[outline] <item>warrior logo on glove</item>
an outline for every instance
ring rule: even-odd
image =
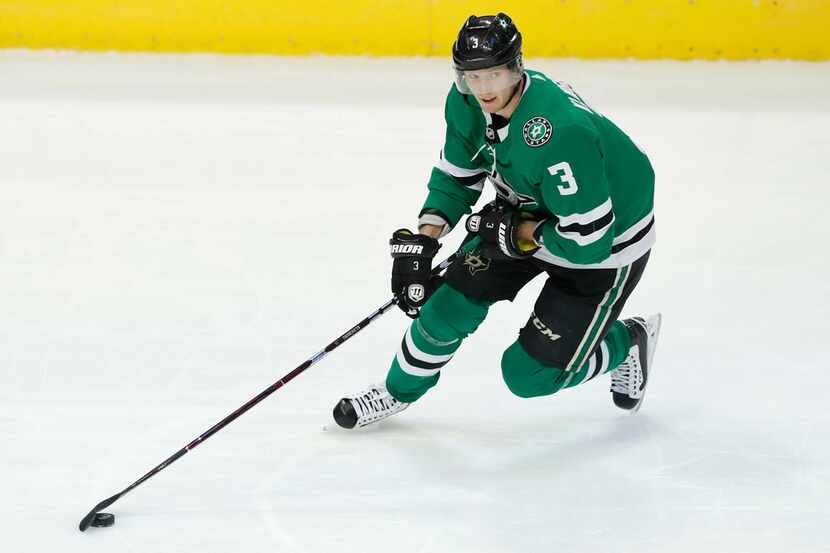
[[[419,284],[411,284],[408,288],[408,297],[411,302],[416,304],[423,301],[425,297],[425,289],[423,285]]]
[[[416,245],[410,244],[393,244],[391,247],[391,254],[404,254],[421,255],[423,252],[423,246]]]

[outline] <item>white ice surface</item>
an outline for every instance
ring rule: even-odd
[[[0,55],[0,529],[4,551],[18,552],[448,552],[810,552],[830,550],[830,374],[828,365],[830,149],[830,65],[790,63],[656,63],[532,60],[528,65],[570,82],[649,151],[656,168],[658,243],[646,274],[623,314],[664,312],[664,328],[646,404],[637,416],[628,416],[611,405],[607,377],[544,399],[513,398],[500,379],[499,358],[525,321],[541,283],[537,280],[512,304],[499,305],[446,369],[439,386],[402,415],[365,432],[322,431],[339,396],[382,378],[408,319],[393,311],[204,444],[113,505],[116,526],[80,534],[76,523],[94,504],[118,492],[388,299],[387,237],[391,230],[414,223],[443,134],[442,105],[450,76],[446,60],[301,59],[5,52]]]

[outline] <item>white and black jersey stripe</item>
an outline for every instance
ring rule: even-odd
[[[544,246],[544,240],[540,241],[542,246],[534,255],[534,258],[549,264],[567,268],[584,269],[613,269],[629,265],[640,258],[652,248],[656,240],[656,236],[653,211],[644,217],[612,241],[611,253],[608,258],[598,263],[584,264],[577,264],[554,254]],[[605,228],[613,228],[612,224]]]
[[[468,169],[454,165],[446,159],[442,150],[439,156],[439,160],[436,166],[439,170],[453,178],[458,184],[466,188],[481,192],[483,189],[486,173],[483,169]]]
[[[633,225],[619,236],[615,238],[612,244],[612,255],[624,250],[630,246],[637,244],[652,232],[654,224],[653,211],[645,217]]]
[[[585,213],[579,213],[563,216],[558,216],[558,221],[555,228],[558,235],[566,239],[571,240],[582,246],[586,246],[599,240],[612,228],[612,224],[615,220],[611,199],[609,197],[604,203]]]

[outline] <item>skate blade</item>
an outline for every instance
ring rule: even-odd
[[[649,320],[656,317],[656,321],[653,339],[647,340],[654,346],[649,348],[647,361],[648,363],[648,379],[642,393],[640,400],[637,404],[631,411],[632,415],[638,412],[644,402],[645,396],[649,383],[652,381],[654,373],[654,368],[653,361],[657,347],[657,345],[662,324],[662,314],[658,313]]]
[[[345,428],[333,421],[322,424],[321,429],[322,432],[337,434],[360,434],[368,432],[373,432],[382,428],[384,421],[379,421],[362,426],[356,426],[352,428]]]

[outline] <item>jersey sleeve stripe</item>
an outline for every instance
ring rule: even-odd
[[[587,236],[610,225],[615,219],[613,212],[609,211],[602,217],[588,224],[579,224],[575,223],[565,226],[561,224],[561,219],[557,226],[557,228],[560,233],[575,233],[583,236]]]
[[[485,174],[481,174],[468,177],[453,177],[454,180],[459,184],[467,188],[478,191],[482,191],[484,186],[485,178]]]
[[[595,226],[591,225],[586,226],[582,225],[572,225],[566,228],[574,230],[566,230],[557,225],[556,230],[557,234],[563,238],[576,242],[579,246],[587,246],[599,240],[611,229],[614,218],[613,214],[609,213],[608,216],[602,219],[603,226],[594,230]]]
[[[629,246],[645,238],[653,228],[654,224],[654,219],[652,216],[647,224],[627,240],[622,242],[615,240],[612,246],[612,254],[618,253]]]
[[[437,166],[436,167],[443,172],[449,175],[457,178],[474,177],[478,176],[478,177],[483,178],[485,171],[481,169],[466,169],[453,164],[446,159],[442,149]]]
[[[644,217],[635,223],[624,232],[614,239],[613,244],[616,244],[624,242],[629,242],[634,236],[639,234],[647,226],[653,224],[653,219],[654,215],[653,210]]]
[[[647,253],[652,247],[656,240],[655,226],[651,225],[644,235],[635,241],[628,242],[619,249],[612,246],[612,254],[606,259],[597,263],[591,263],[579,264],[554,254],[544,246],[534,253],[533,257],[545,263],[560,267],[579,269],[614,269],[631,264]]]
[[[613,207],[610,196],[605,202],[585,213],[575,213],[568,215],[563,215],[557,214],[559,221],[558,226],[563,228],[573,224],[580,225],[589,225],[601,219],[611,212]]]

